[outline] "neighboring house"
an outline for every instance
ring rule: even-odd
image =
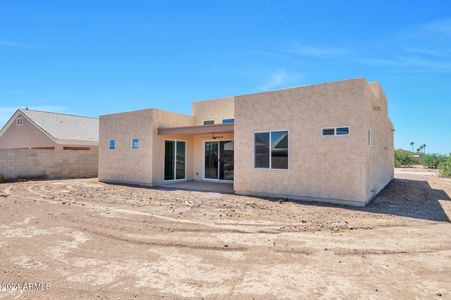
[[[97,177],[98,159],[98,119],[51,112],[46,112],[27,109],[18,109],[0,131],[0,173],[8,178],[20,177],[41,176],[52,178]]]
[[[126,183],[153,186],[181,181],[232,182],[235,193],[240,194],[329,202],[361,206],[366,205],[393,177],[393,126],[387,114],[387,101],[379,82],[368,83],[365,79],[348,80],[198,102],[192,103],[192,115],[186,115],[155,109],[151,109],[100,116],[99,139],[99,180],[106,182]]]

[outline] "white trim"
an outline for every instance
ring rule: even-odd
[[[235,180],[231,180],[219,179],[220,174],[219,165],[220,154],[219,147],[219,142],[222,141],[230,141],[234,143],[234,139],[226,138],[223,138],[219,139],[212,139],[214,140],[209,139],[203,140],[202,161],[202,180],[209,181],[224,183],[233,183],[234,181]],[[205,146],[207,142],[217,142],[218,144],[218,154],[217,171],[218,169],[217,175],[217,179],[213,178],[206,178],[205,175]],[[234,152],[234,156],[235,158],[235,154]],[[235,165],[234,168],[235,170]]]
[[[140,143],[140,139],[135,137],[134,137],[132,138],[131,138],[130,142],[130,146],[132,150],[138,150],[140,148],[139,143]],[[133,140],[136,140],[134,139],[138,140],[138,147],[136,148],[133,147]]]
[[[320,135],[324,137],[339,137],[350,136],[351,134],[351,126],[326,126],[321,128]],[[338,135],[337,132],[337,128],[348,128],[348,134],[344,134]],[[334,130],[334,134],[332,135],[324,135],[323,132],[324,129],[332,129]]]
[[[113,139],[109,139],[108,142],[108,150],[116,150],[117,148],[117,146],[116,139],[112,138]],[[110,146],[110,142],[113,141],[114,141],[114,148],[111,148]]]
[[[252,135],[253,143],[253,169],[256,170],[263,170],[286,171],[290,169],[290,143],[291,145],[290,138],[290,134],[288,129],[281,129],[279,130],[269,130],[257,131],[253,131],[253,137]],[[288,158],[287,156],[288,161],[287,162],[288,164],[286,169],[278,168],[272,168],[271,150],[272,136],[272,132],[284,132],[286,131],[288,135]],[[269,151],[268,156],[269,162],[269,166],[268,168],[262,167],[255,167],[255,133],[269,133]]]
[[[167,141],[171,141],[175,142],[174,145],[174,158],[173,156],[174,164],[174,179],[165,179],[165,175],[164,173],[165,169],[166,159],[165,161],[166,155],[165,150],[164,150],[163,163],[163,181],[166,182],[186,181],[187,179],[187,175],[188,165],[187,161],[188,151],[188,146],[187,148],[188,143],[187,140],[175,139],[164,139],[164,148],[165,149],[165,142]],[[181,179],[177,179],[176,177],[177,177],[176,171],[177,171],[176,167],[177,167],[176,161],[177,149],[177,143],[180,142],[184,142],[185,144],[185,178]]]
[[[207,119],[202,121],[202,125],[206,126],[211,125],[215,125],[215,120],[213,119]],[[207,121],[213,121],[213,124],[205,124],[205,122],[209,122]]]
[[[22,117],[21,115],[17,117],[15,123],[16,126],[22,126],[23,124],[23,115]],[[20,119],[20,123],[19,121]]]

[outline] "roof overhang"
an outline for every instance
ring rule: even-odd
[[[218,133],[228,133],[234,131],[234,124],[217,124],[213,125],[209,125],[187,126],[182,127],[162,128],[158,128],[158,135],[173,135],[177,134],[184,135],[209,134]]]

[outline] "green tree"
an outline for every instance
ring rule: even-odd
[[[421,157],[420,161],[422,165],[428,168],[436,168],[440,165],[439,164],[447,160],[447,157],[443,155],[437,154],[426,154]]]
[[[426,149],[425,151],[426,147],[426,144],[424,144],[422,146],[424,155],[425,153]]]
[[[401,150],[403,149],[397,149],[399,150],[395,150],[394,157],[395,168],[396,167],[405,167],[410,166],[416,163],[416,161],[415,159],[409,151]]]
[[[414,147],[415,143],[413,141],[411,142],[410,143],[412,149],[412,152],[414,152]]]
[[[451,152],[446,161],[441,162],[439,165],[439,172],[440,176],[447,177],[451,177]]]

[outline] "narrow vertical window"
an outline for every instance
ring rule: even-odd
[[[131,148],[134,149],[138,149],[139,147],[139,139],[137,138],[133,138],[131,141]]]
[[[271,131],[271,169],[288,169],[288,131]]]
[[[109,143],[108,145],[110,150],[115,150],[116,148],[116,141],[115,139],[111,139],[110,138]]]
[[[182,141],[177,141],[176,144],[176,179],[185,179],[185,161],[186,143]]]
[[[268,132],[262,132],[260,133],[255,133],[254,136],[254,167],[257,168],[269,168],[270,166],[270,133]]]
[[[21,126],[23,123],[23,118],[24,117],[21,116],[17,117],[16,122],[16,126]]]
[[[173,180],[174,178],[174,165],[175,141],[165,141],[165,155],[164,172],[164,176],[165,180]]]
[[[371,146],[373,145],[373,139],[372,130],[370,129],[368,129],[368,145]]]

